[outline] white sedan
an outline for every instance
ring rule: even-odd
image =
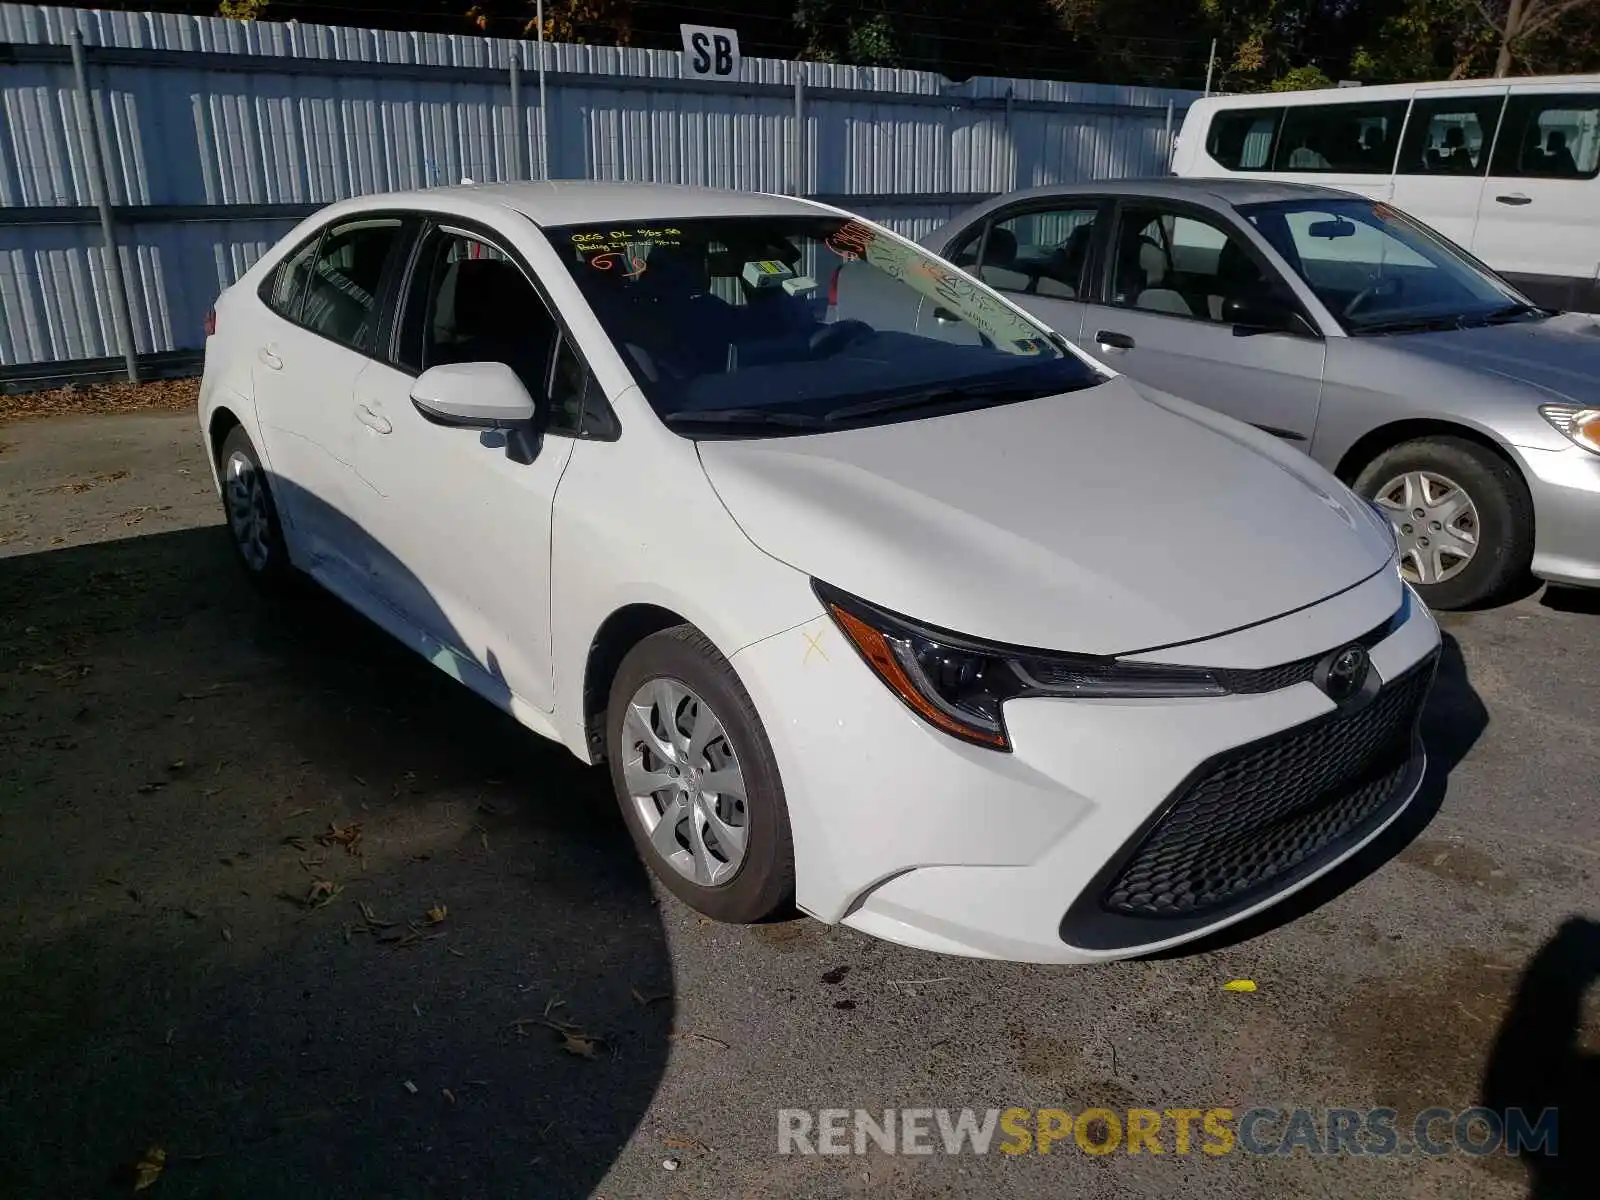
[[[305,573],[471,689],[587,762],[605,762],[637,849],[673,893],[711,917],[747,923],[796,905],[815,917],[930,950],[1040,962],[1084,962],[1146,952],[1200,936],[1282,899],[1373,839],[1413,798],[1425,767],[1417,726],[1440,646],[1436,624],[1401,579],[1389,526],[1331,475],[1267,435],[1116,375],[945,261],[876,225],[802,199],[665,187],[562,183],[438,189],[342,201],[304,222],[221,296],[212,318],[199,414],[238,555],[249,577],[269,588]]]

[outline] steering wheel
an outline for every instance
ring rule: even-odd
[[[1359,291],[1347,304],[1342,311],[1342,316],[1351,317],[1373,298],[1399,296],[1403,290],[1403,282],[1399,276],[1390,276],[1376,281]]]
[[[815,357],[827,357],[838,353],[851,343],[875,332],[871,326],[861,320],[845,319],[822,327],[812,334],[809,340],[810,353]]]

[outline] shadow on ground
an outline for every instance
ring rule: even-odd
[[[1530,1200],[1577,1200],[1594,1196],[1600,1173],[1600,1145],[1594,1134],[1600,1122],[1600,1056],[1580,1044],[1586,994],[1600,977],[1600,922],[1573,917],[1534,956],[1522,974],[1512,1006],[1499,1028],[1484,1074],[1482,1105],[1505,1116],[1508,1131],[1516,1122],[1514,1112],[1538,1135],[1540,1114],[1555,1109],[1555,1143],[1521,1147],[1521,1156],[1530,1174]]]
[[[1459,644],[1452,634],[1443,631],[1441,653],[1434,686],[1422,715],[1421,732],[1428,755],[1428,768],[1417,795],[1396,820],[1359,853],[1283,901],[1216,934],[1151,957],[1185,957],[1207,953],[1248,940],[1298,920],[1360,883],[1401,853],[1427,827],[1444,802],[1450,776],[1488,726],[1489,712],[1471,685]]]
[[[310,595],[283,609],[253,598],[239,578],[224,531],[214,527],[0,561],[0,1007],[0,1112],[5,1113],[6,1193],[32,1197],[126,1194],[115,1168],[157,1145],[168,1155],[157,1193],[169,1197],[400,1197],[589,1195],[639,1122],[665,1069],[672,1016],[671,970],[659,915],[602,777],[466,692],[331,600]]]

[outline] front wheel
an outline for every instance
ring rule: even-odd
[[[1527,487],[1515,469],[1497,455],[1468,440],[1449,436],[1414,440],[1389,449],[1368,464],[1355,481],[1355,490],[1374,501],[1387,515],[1398,539],[1401,571],[1430,607],[1443,610],[1482,606],[1501,597],[1527,575],[1532,559],[1534,540],[1533,508]]]
[[[669,890],[695,910],[721,921],[750,924],[772,916],[791,902],[794,878],[793,851],[785,799],[774,755],[753,705],[730,665],[698,630],[684,624],[642,640],[626,655],[611,686],[606,721],[606,740],[610,774],[622,813],[639,853]]]

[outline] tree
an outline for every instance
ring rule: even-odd
[[[260,19],[270,0],[219,0],[216,15],[225,18],[241,20],[255,20]]]
[[[1471,0],[1471,4],[1486,25],[1497,36],[1498,48],[1493,72],[1495,77],[1504,77],[1512,73],[1514,61],[1523,55],[1531,40],[1551,29],[1565,18],[1586,9],[1600,19],[1600,0]]]

